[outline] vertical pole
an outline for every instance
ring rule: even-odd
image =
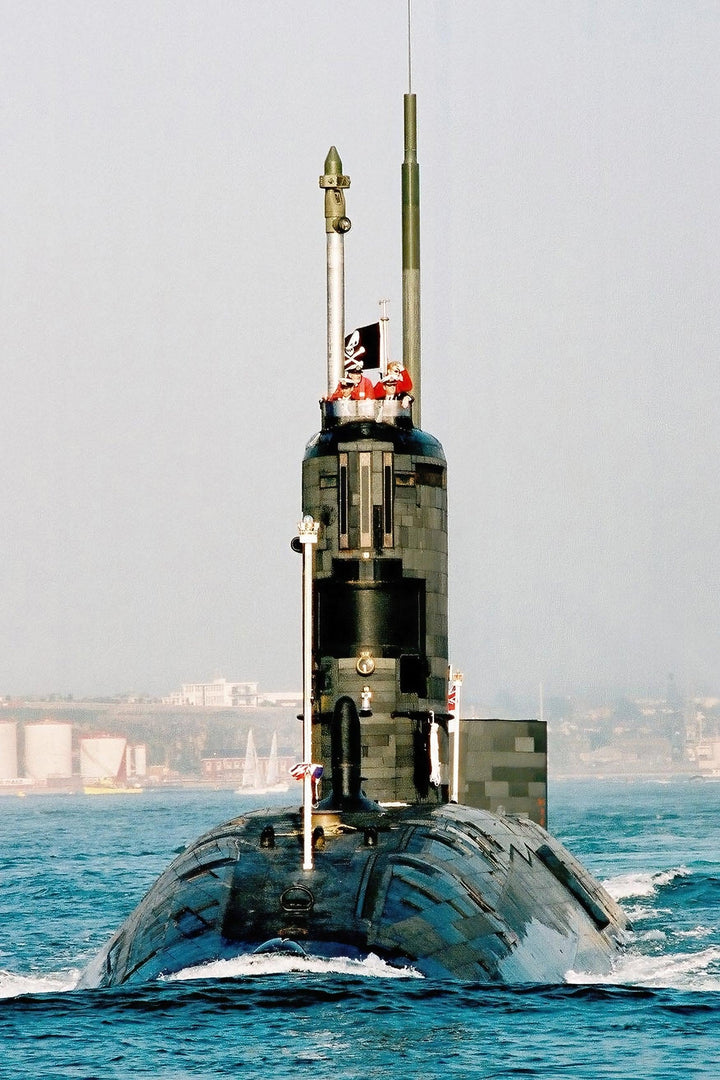
[[[380,310],[379,335],[380,357],[380,370],[383,377],[387,372],[387,367],[389,359],[389,318],[387,311],[388,299],[381,299],[379,302]]]
[[[327,350],[328,354],[327,369],[328,376],[327,389],[328,396],[332,393],[343,375],[344,339],[344,236],[335,232],[327,233],[326,253],[327,259]]]
[[[459,803],[459,761],[460,723],[460,695],[463,678],[462,672],[453,671],[452,666],[449,670],[449,695],[448,710],[451,715],[449,726],[449,731],[452,736],[451,757],[451,783],[449,797],[451,802]]]
[[[302,641],[303,681],[303,759],[306,769],[303,779],[303,870],[313,870],[312,835],[312,780],[310,772],[312,761],[312,670],[313,648],[313,599],[314,555],[319,526],[312,517],[305,515],[299,525],[299,541],[302,548],[303,561],[302,578]]]
[[[344,371],[344,235],[352,226],[346,215],[345,191],[350,185],[350,178],[342,173],[342,164],[337,149],[332,145],[324,162],[324,174],[319,177],[320,188],[325,191],[326,250],[327,272],[327,362],[328,396],[333,392]]]
[[[419,169],[417,158],[416,95],[409,93],[404,95],[404,128],[405,154],[402,169],[402,289],[403,311],[403,362],[412,379],[414,396],[413,421],[417,427],[421,427],[421,373],[420,368],[421,348],[420,283],[420,214]]]

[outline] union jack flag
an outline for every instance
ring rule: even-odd
[[[457,734],[459,729],[459,694],[460,682],[457,680],[453,680],[448,684],[447,706],[447,710],[451,717],[448,727],[448,732]]]
[[[289,770],[292,777],[297,780],[303,780],[306,775],[309,775],[311,780],[311,793],[313,802],[317,802],[318,794],[318,784],[323,774],[324,769],[322,765],[310,762],[311,763],[298,763]]]
[[[447,705],[449,713],[454,713],[456,708],[457,696],[457,690],[456,685],[453,681],[449,686]]]
[[[297,780],[302,780],[305,775],[310,775],[311,779],[318,780],[322,777],[324,770],[323,765],[312,763],[299,763],[290,768],[290,775]]]

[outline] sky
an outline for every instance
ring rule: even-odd
[[[223,676],[278,690],[300,686],[300,562],[289,546],[300,515],[300,467],[305,444],[319,426],[318,399],[325,390],[325,233],[319,177],[329,145],[336,145],[353,184],[347,196],[346,321],[348,328],[376,320],[380,298],[390,297],[390,353],[401,349],[400,181],[403,97],[409,80],[406,0],[283,0],[262,4],[241,0],[0,0],[1,276],[0,311],[0,695],[166,693],[185,682]],[[720,691],[720,491],[717,483],[720,205],[720,5],[696,0],[413,0],[411,80],[418,97],[418,155],[421,167],[423,427],[442,440],[450,468],[450,660],[465,673],[465,694],[487,702],[515,694],[663,693],[670,672],[684,694]]]

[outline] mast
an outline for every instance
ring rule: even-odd
[[[313,870],[312,831],[312,712],[313,708],[312,693],[313,621],[313,602],[314,554],[318,539],[319,524],[310,515],[304,515],[298,526],[297,547],[302,550],[303,560],[302,570],[303,680],[303,763],[304,767],[303,782],[303,870]]]
[[[402,291],[403,313],[403,361],[412,379],[414,398],[414,423],[421,428],[421,379],[420,364],[421,342],[420,295],[419,166],[417,159],[417,140],[416,95],[409,91],[404,97],[404,161],[402,167]]]
[[[332,393],[343,374],[344,340],[344,235],[351,227],[350,219],[346,215],[344,190],[350,186],[350,176],[343,175],[341,159],[336,148],[332,146],[328,152],[324,165],[324,173],[319,179],[320,186],[325,192],[325,214],[327,246],[327,395]]]

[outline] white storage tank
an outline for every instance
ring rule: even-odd
[[[93,780],[107,779],[116,780],[124,770],[126,746],[126,739],[122,737],[108,736],[85,737],[80,739],[80,774],[83,779]]]
[[[18,774],[17,739],[17,723],[13,721],[2,721],[0,725],[0,780],[9,780],[17,778]]]
[[[25,757],[25,774],[33,779],[68,778],[72,776],[72,725],[68,723],[48,722],[25,724],[24,731]]]

